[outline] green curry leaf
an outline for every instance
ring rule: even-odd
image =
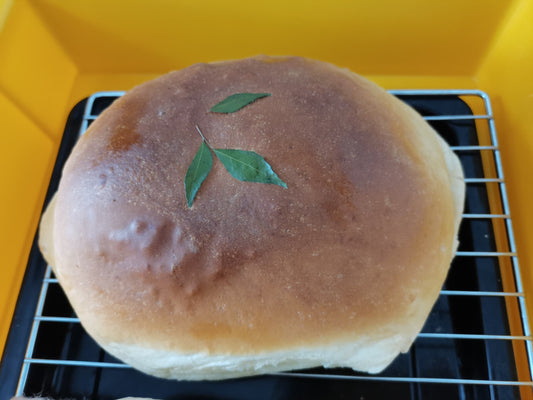
[[[204,140],[202,142],[192,162],[187,170],[184,182],[187,202],[189,209],[192,205],[195,197],[201,185],[209,173],[213,163],[213,158],[210,149]]]
[[[286,183],[282,181],[272,169],[272,167],[266,162],[262,156],[252,151],[248,151],[233,149],[213,149],[217,157],[222,163],[229,173],[235,178],[242,181],[255,182],[278,185],[287,188]]]
[[[258,99],[265,97],[271,96],[271,93],[237,93],[232,95],[231,95],[222,101],[218,103],[210,109],[211,112],[220,113],[232,113],[237,111]]]

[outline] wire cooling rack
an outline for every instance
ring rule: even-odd
[[[443,289],[422,331],[408,353],[400,356],[380,375],[361,374],[345,369],[321,369],[287,372],[221,382],[178,382],[161,380],[141,374],[107,354],[85,333],[48,266],[42,284],[16,391],[17,396],[38,394],[59,397],[111,399],[131,395],[161,398],[254,398],[259,399],[330,398],[463,399],[509,399],[533,397],[533,351],[510,214],[495,127],[489,97],[481,91],[465,90],[393,90],[393,94],[417,109],[451,146],[461,160],[466,175],[467,197],[460,234],[461,244]],[[123,92],[101,92],[90,97],[86,103],[79,134],[83,133],[94,119]]]

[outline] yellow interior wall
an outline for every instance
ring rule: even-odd
[[[0,0],[0,30],[4,25],[4,24],[7,19],[7,17],[12,6],[13,0]]]
[[[58,137],[62,132],[65,111],[70,91],[77,73],[76,67],[43,22],[40,17],[26,0],[16,0],[11,8],[9,18],[5,21],[0,37],[0,87],[6,95],[38,126],[49,135]]]
[[[434,1],[418,0],[381,0],[362,2],[347,0],[326,1],[306,0],[261,0],[253,1],[231,0],[220,1],[206,0],[137,0],[119,1],[97,0],[32,0],[33,4],[71,57],[84,72],[115,72],[119,73],[164,72],[200,61],[208,61],[243,57],[260,53],[302,55],[326,60],[342,66],[350,66],[357,72],[364,74],[425,75],[471,75],[485,53],[502,15],[512,0],[465,1],[461,0]]]
[[[508,191],[515,235],[524,286],[527,294],[526,299],[528,307],[530,326],[533,319],[533,209],[532,205],[533,193],[533,14],[533,1],[521,0],[515,4],[508,15],[500,33],[496,38],[479,69],[477,76],[479,86],[488,92],[493,103],[495,120],[501,151],[502,162]]]
[[[19,286],[25,271],[27,260],[44,196],[43,183],[48,180],[55,154],[55,144],[5,96],[0,91],[0,112],[2,124],[2,133],[0,137],[0,180],[2,187],[0,213],[1,272],[0,285],[0,344],[3,348],[15,304],[18,296]]]
[[[76,67],[26,0],[0,3],[0,9],[4,14],[0,16],[0,180],[2,184],[0,192],[0,348],[3,348],[34,235],[39,219],[39,215],[63,129],[72,86],[77,74]]]

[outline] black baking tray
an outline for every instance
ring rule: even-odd
[[[131,369],[32,365],[26,381],[25,394],[29,396],[40,395],[54,398],[113,399],[128,396],[142,396],[163,399],[416,399],[514,399],[520,397],[517,386],[463,384],[350,380],[350,376],[365,377],[348,369],[327,370],[320,368],[303,371],[296,377],[289,375],[270,375],[216,382],[178,382],[154,378]],[[442,377],[446,378],[513,381],[518,379],[511,340],[459,340],[418,338],[408,353],[400,356],[379,376],[400,377]],[[509,335],[510,331],[504,297],[454,296],[440,296],[422,332],[442,332]],[[38,249],[35,238],[0,367],[0,399],[8,399],[15,393],[46,265]],[[79,323],[42,323],[35,345],[34,357],[119,362],[102,350],[84,331]],[[502,291],[500,269],[497,257],[456,257],[443,289],[460,290]],[[424,115],[473,115],[468,105],[456,95],[409,95],[399,97]],[[497,251],[492,222],[490,218],[464,220],[460,232],[460,251]],[[56,190],[63,165],[77,139],[86,103],[86,99],[75,106],[69,115],[46,199],[45,205]],[[435,121],[429,122],[450,145],[478,145],[475,121],[469,120]],[[490,214],[486,184],[468,184],[465,213]],[[44,315],[75,316],[58,284],[50,286],[44,308]],[[463,151],[459,154],[466,176],[483,177],[480,151]],[[112,102],[114,96],[95,101],[92,112],[97,114]]]

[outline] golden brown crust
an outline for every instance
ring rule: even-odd
[[[238,61],[196,65],[143,84],[119,99],[92,124],[67,162],[59,188],[54,221],[55,271],[84,326],[100,343],[121,343],[177,352],[244,355],[291,348],[317,346],[369,336],[379,340],[398,333],[406,338],[401,350],[405,350],[422,325],[437,296],[454,253],[456,209],[444,154],[436,134],[415,112],[377,86],[345,70],[323,63],[295,57],[279,59],[257,57]],[[185,173],[201,141],[194,125],[199,125],[213,147],[253,150],[265,157],[289,188],[237,181],[217,161],[189,210],[182,185]],[[208,113],[211,106],[236,92],[267,92],[273,94],[233,114]]]

